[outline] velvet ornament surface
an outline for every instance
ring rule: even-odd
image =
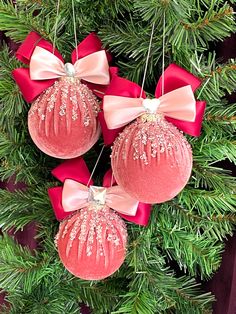
[[[57,81],[50,87],[45,90],[33,103],[28,115],[28,128],[32,139],[38,148],[45,153],[53,157],[67,159],[77,157],[85,153],[95,144],[99,137],[100,133],[100,127],[97,120],[97,114],[99,110],[99,104],[97,99],[89,88],[84,84],[82,84],[78,78],[70,77],[63,77]]]
[[[56,237],[56,243],[61,261],[67,270],[77,277],[87,280],[100,280],[109,276],[119,269],[125,258],[126,253],[127,233],[125,224],[121,218],[112,210],[107,206],[94,204],[80,210],[70,218],[61,222],[59,231]]]
[[[161,115],[145,114],[125,128],[115,141],[112,150],[111,160],[114,176],[118,184],[129,194],[141,202],[153,204],[156,203],[161,203],[169,200],[176,196],[184,187],[187,183],[191,174],[192,166],[192,153],[190,145],[182,134],[173,124],[169,122]]]

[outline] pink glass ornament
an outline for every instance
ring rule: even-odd
[[[100,133],[100,127],[96,119],[99,109],[99,104],[96,98],[88,87],[80,82],[79,78],[71,77],[62,77],[40,95],[32,105],[28,117],[28,126],[31,137],[37,147],[45,153],[53,157],[67,159],[77,157],[85,153],[95,144],[99,137]]]
[[[142,202],[151,204],[164,202],[169,200],[176,196],[184,187],[187,183],[190,177],[192,168],[192,154],[191,147],[181,132],[171,123],[167,122],[162,115],[150,114],[145,114],[125,128],[115,141],[112,150],[111,160],[114,176],[117,182],[128,194]]]
[[[67,270],[77,277],[87,280],[100,280],[109,276],[119,269],[125,259],[127,238],[127,233],[125,224],[123,221],[115,212],[105,205],[93,204],[80,210],[70,218],[62,222],[58,233],[56,237],[56,243],[60,258]]]

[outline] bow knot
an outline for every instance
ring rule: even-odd
[[[142,104],[145,109],[147,113],[151,113],[152,114],[156,113],[159,107],[161,102],[160,103],[160,99],[155,98],[153,99],[143,99],[143,100]]]
[[[70,63],[65,63],[64,68],[64,70],[67,76],[72,77],[74,77],[76,73],[74,65]]]
[[[89,188],[88,201],[94,203],[101,205],[105,205],[106,201],[106,199],[107,189],[104,187],[90,186]]]

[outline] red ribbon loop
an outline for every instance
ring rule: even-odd
[[[57,179],[64,183],[66,179],[70,179],[78,182],[82,184],[87,185],[90,177],[90,174],[86,164],[83,159],[83,158],[79,157],[74,159],[68,160],[64,162],[53,170],[52,173]],[[62,195],[63,187],[55,187],[47,189],[49,196],[56,218],[60,221],[70,216],[72,212],[66,212],[62,205]],[[151,205],[147,204],[139,203],[137,209],[136,215],[132,216],[124,215],[120,213],[119,215],[125,219],[134,223],[145,226],[149,223],[148,222],[151,210]],[[108,170],[104,177],[103,184],[104,187],[108,188],[112,185],[112,186],[117,185],[113,177],[112,179],[112,174],[111,170]],[[93,184],[92,179],[89,185]]]
[[[201,80],[186,70],[175,64],[170,64],[167,68],[164,73],[164,94],[187,85],[191,85],[193,93],[199,88],[201,84]],[[206,101],[196,101],[196,118],[194,122],[183,121],[167,117],[166,116],[166,120],[174,124],[178,128],[184,132],[190,135],[195,137],[200,136],[201,127],[204,115],[206,105]],[[162,75],[157,84],[155,92],[155,97],[157,98],[161,96],[162,92]]]

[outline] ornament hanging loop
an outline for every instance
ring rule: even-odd
[[[141,99],[143,91],[144,90],[144,86],[146,78],[148,66],[150,58],[151,49],[153,40],[155,26],[155,22],[154,20],[152,27],[149,44],[148,51],[147,55],[146,60],[143,78],[142,81],[140,96]],[[165,30],[166,24],[165,12],[164,10],[163,17],[163,26],[162,45],[162,95],[164,95],[164,80],[165,62],[165,44],[166,28]],[[156,15],[155,13],[155,17],[156,19]]]
[[[92,178],[97,166],[103,152],[105,147],[105,145],[103,145],[98,157],[95,164],[90,176],[89,181],[88,179],[87,187],[88,187],[90,183]]]
[[[77,39],[76,24],[75,13],[75,9],[74,0],[72,0],[72,15],[73,19],[74,35],[75,46],[76,54],[76,60],[78,60],[78,44]]]
[[[54,33],[53,44],[53,48],[52,53],[55,54],[55,48],[57,33],[58,26],[59,16],[60,4],[60,0],[58,0],[57,5],[56,12],[56,16],[54,28]]]
[[[53,49],[52,53],[55,54],[56,40],[57,36],[58,24],[59,18],[60,4],[60,0],[58,0],[57,3],[56,12],[56,16],[54,28],[53,48]],[[78,60],[78,43],[77,39],[76,24],[75,13],[75,9],[74,0],[72,0],[71,5],[72,3],[72,16],[73,22],[74,34],[74,38],[76,53],[76,60]],[[69,76],[71,76],[70,74]]]

